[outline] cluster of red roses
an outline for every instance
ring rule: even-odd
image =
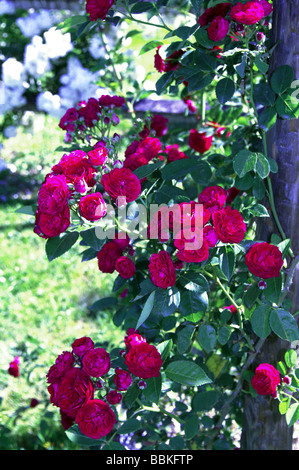
[[[111,121],[116,126],[119,122],[119,117],[114,113],[114,109],[122,107],[125,103],[125,99],[120,96],[103,95],[98,99],[92,97],[85,101],[80,101],[76,106],[69,108],[61,118],[59,123],[59,127],[67,132],[65,140],[70,143],[73,139],[73,135],[76,135],[79,139],[87,131],[93,128],[98,123],[100,119],[107,125],[109,125]]]
[[[170,238],[170,232],[172,232],[176,260],[174,261],[168,251],[162,250],[151,255],[149,265],[149,272],[153,283],[160,288],[166,288],[174,285],[176,281],[176,270],[183,268],[184,263],[202,262],[208,259],[210,248],[214,248],[219,241],[226,244],[239,243],[243,240],[246,232],[246,225],[241,213],[225,203],[231,202],[238,193],[236,189],[225,190],[217,185],[205,188],[198,196],[198,202],[181,203],[171,212],[171,208],[161,208],[150,223],[148,230],[151,237],[156,234],[161,242],[168,242]],[[282,254],[277,246],[264,242],[257,242],[252,245],[245,256],[245,262],[250,272],[256,276],[265,279],[279,276],[283,263]],[[203,204],[202,224],[203,230],[195,224],[197,217],[196,206]],[[191,249],[189,244],[198,240],[202,237],[201,247],[197,249]],[[166,217],[170,225],[165,224]],[[188,203],[188,211],[184,209]]]
[[[162,363],[161,355],[155,347],[147,342],[145,338],[141,336],[137,330],[129,329],[125,338],[126,349],[120,352],[125,358],[125,364],[128,370],[117,367],[111,372],[111,361],[110,356],[104,348],[96,347],[91,338],[87,337],[78,338],[72,344],[72,352],[65,351],[57,357],[55,362],[50,368],[47,374],[48,389],[50,396],[50,402],[55,406],[59,407],[63,428],[67,429],[76,422],[82,433],[89,437],[97,439],[108,434],[113,428],[116,422],[116,417],[110,405],[114,405],[120,403],[122,399],[122,393],[130,387],[134,380],[137,380],[138,384],[141,389],[145,388],[146,384],[143,379],[159,376]],[[94,398],[97,390],[101,392],[101,398]],[[113,379],[114,385],[110,386],[109,378]]]

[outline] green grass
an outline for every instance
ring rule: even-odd
[[[75,246],[63,256],[49,263],[45,253],[45,240],[33,233],[33,217],[16,213],[16,209],[22,205],[24,195],[17,186],[12,187],[15,198],[9,198],[6,204],[0,205],[0,338],[0,427],[0,449],[13,448],[37,449],[41,448],[56,449],[75,447],[66,437],[60,422],[59,409],[49,405],[49,397],[45,376],[49,368],[62,351],[71,349],[72,342],[79,337],[88,336],[108,349],[119,345],[123,337],[123,332],[117,330],[113,323],[110,311],[102,312],[97,316],[91,316],[88,307],[95,301],[111,292],[113,277],[102,274],[98,269],[96,260],[82,263],[80,255],[84,247]],[[61,144],[62,136],[56,132],[55,122],[33,137],[22,131],[16,138],[8,140],[2,156],[8,162],[15,165],[15,170],[20,181],[30,178],[34,182],[31,197],[35,198],[40,182],[58,157],[51,150]],[[20,358],[20,376],[16,379],[7,373],[9,363],[17,354]],[[26,409],[32,398],[37,398],[40,403],[36,408]],[[25,198],[30,198],[27,192]]]

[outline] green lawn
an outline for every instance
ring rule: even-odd
[[[24,203],[22,197],[35,199],[40,182],[58,157],[52,150],[61,144],[62,134],[56,131],[55,123],[49,120],[52,124],[33,137],[23,132],[13,139],[8,140],[1,157],[15,166],[13,175],[7,174],[6,180],[9,195],[8,200],[0,205],[0,319],[0,449],[12,448],[17,449],[45,448],[56,449],[74,447],[66,437],[60,424],[59,410],[50,405],[45,375],[59,354],[64,350],[70,350],[72,342],[78,337],[87,336],[109,348],[118,346],[123,337],[123,332],[117,330],[111,319],[111,314],[107,311],[91,317],[88,306],[111,291],[113,276],[105,276],[98,269],[96,260],[82,263],[79,254],[84,248],[76,246],[63,256],[49,263],[45,253],[45,241],[33,233],[33,218],[16,212]],[[7,373],[8,364],[17,354],[20,358],[20,376],[16,379]],[[31,181],[32,193],[24,192],[16,185],[24,180]],[[29,405],[31,398],[37,398],[40,403],[36,408],[24,409]]]

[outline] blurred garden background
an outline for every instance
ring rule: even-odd
[[[28,2],[0,0],[0,131],[1,135],[0,174],[0,209],[1,213],[0,232],[1,245],[0,256],[0,310],[1,314],[0,335],[0,450],[78,449],[78,447],[67,438],[61,425],[59,410],[50,405],[45,376],[57,355],[69,348],[75,339],[86,335],[110,348],[122,341],[124,333],[112,322],[110,309],[93,314],[88,306],[111,291],[114,277],[100,273],[96,262],[82,263],[78,252],[84,252],[84,247],[75,247],[51,264],[46,257],[44,240],[33,233],[34,217],[23,212],[36,202],[38,189],[58,157],[57,148],[63,149],[65,134],[58,126],[60,118],[68,107],[91,96],[113,93],[123,94],[140,87],[140,98],[150,96],[156,77],[153,66],[154,50],[139,56],[140,49],[145,42],[159,39],[159,31],[136,28],[120,29],[106,22],[101,38],[98,31],[86,37],[73,37],[71,32],[55,27],[72,15],[84,13],[84,2],[69,2],[75,10],[45,9],[47,2],[34,2],[36,7],[40,4],[44,8],[28,8]],[[19,358],[19,377],[9,375],[8,369],[15,357]],[[118,63],[111,63],[109,51],[118,50]],[[123,132],[125,145],[126,123],[125,119],[117,132]],[[124,73],[126,78],[121,83],[117,81]],[[67,2],[55,2],[65,6]],[[173,14],[173,20],[180,22]]]

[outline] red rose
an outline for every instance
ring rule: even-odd
[[[88,351],[94,348],[94,343],[91,338],[87,337],[83,337],[76,339],[72,344],[72,348],[73,352],[76,356],[81,357]]]
[[[106,396],[106,400],[107,400],[109,404],[114,405],[120,403],[122,400],[122,394],[118,392],[115,390],[111,390]]]
[[[19,357],[15,357],[13,361],[10,362],[8,370],[8,374],[14,377],[19,377],[20,373],[19,368]]]
[[[69,208],[66,204],[63,209],[59,212],[54,214],[49,214],[41,212],[40,213],[39,208],[36,213],[35,222],[34,232],[38,235],[44,238],[49,238],[57,236],[62,233],[66,231],[70,224],[70,212]]]
[[[215,231],[220,241],[224,243],[238,243],[242,241],[245,235],[246,229],[246,225],[243,218],[241,214],[237,209],[233,209],[229,206],[227,206],[212,214],[212,219],[214,226]]]
[[[110,356],[104,348],[93,348],[88,351],[83,357],[82,362],[83,370],[89,375],[93,377],[100,377],[103,375],[107,374],[110,369],[111,365]]]
[[[210,39],[217,42],[225,38],[229,30],[230,25],[229,21],[221,16],[217,16],[211,23],[207,30],[209,38]]]
[[[271,4],[266,0],[259,0],[258,3],[260,3],[262,6],[264,10],[264,16],[268,16],[272,11],[273,9],[273,5]]]
[[[73,132],[75,129],[75,123],[79,117],[78,112],[76,108],[72,107],[67,110],[60,120],[59,125],[60,128],[69,132]]]
[[[199,17],[198,22],[201,26],[205,26],[209,23],[213,21],[217,16],[225,17],[229,10],[231,6],[231,3],[226,2],[228,3],[220,3],[216,5],[205,10],[205,12]]]
[[[101,106],[107,107],[113,109],[111,108],[119,107],[123,106],[125,104],[125,100],[123,97],[114,95],[115,96],[106,95],[102,95],[99,99],[98,101]]]
[[[84,370],[77,368],[71,368],[64,376],[58,385],[57,396],[57,404],[60,409],[71,417],[75,417],[78,411],[84,403],[92,399],[94,395],[94,387],[92,381]]]
[[[105,191],[110,195],[112,199],[116,199],[121,196],[125,198],[127,202],[131,202],[137,199],[141,192],[141,184],[139,178],[128,168],[115,168],[108,173],[103,175],[101,179],[101,183],[103,186]]]
[[[130,387],[132,383],[132,379],[130,374],[126,371],[119,368],[116,368],[115,371],[114,382],[117,388],[117,390],[121,391],[125,391],[126,390]]]
[[[254,243],[248,251],[245,257],[245,261],[248,268],[250,272],[256,276],[261,278],[266,279],[274,277],[279,277],[281,269],[283,265],[283,261],[282,254],[277,246],[264,242],[260,243]]]
[[[218,241],[219,240],[214,228],[214,227],[210,225],[206,225],[203,229],[203,235],[207,242],[209,247],[214,247]]]
[[[181,261],[189,263],[192,262],[201,262],[206,260],[209,256],[209,246],[205,238],[203,241],[201,248],[194,250],[187,249],[183,248],[179,249],[177,253],[177,258]]]
[[[160,55],[159,49],[161,48],[161,45],[159,45],[156,50],[156,52],[154,58],[154,66],[157,71],[161,73],[164,71],[165,65],[164,60]]]
[[[199,203],[203,204],[204,208],[209,210],[208,211],[212,214],[220,209],[225,205],[227,194],[225,190],[221,187],[217,185],[211,186],[206,188],[199,194],[198,199]]]
[[[106,17],[109,10],[112,6],[114,2],[114,0],[86,0],[86,11],[90,16],[90,20],[93,21],[97,21],[95,20],[100,19],[104,20]]]
[[[165,251],[161,250],[158,254],[152,254],[150,258],[149,268],[149,272],[151,277],[152,283],[159,287],[166,289],[166,288],[174,285],[176,281],[176,275],[174,266],[170,255]]]
[[[88,152],[88,159],[91,165],[94,166],[99,166],[104,165],[107,160],[107,151],[105,147],[103,145],[102,147],[98,147]]]
[[[138,331],[136,331],[132,333],[127,335],[124,340],[127,350],[131,349],[133,346],[138,344],[145,343],[146,341],[146,339],[142,336],[140,335]]]
[[[201,154],[202,154],[209,150],[212,144],[213,136],[214,135],[207,136],[206,138],[206,132],[199,133],[196,129],[191,129],[189,136],[188,143],[191,149],[192,149]]]
[[[70,192],[68,188],[66,178],[62,175],[58,175],[48,174],[46,178],[39,191],[38,198],[38,206],[40,211],[44,213],[53,214],[61,211],[67,203],[67,201],[70,196]]]
[[[116,233],[114,238],[113,241],[116,244],[123,250],[125,250],[128,246],[130,242],[130,239],[127,233],[123,231],[121,231]]]
[[[175,70],[179,67],[180,63],[179,60],[184,53],[185,51],[180,49],[175,51],[166,58],[165,61],[164,71],[167,72]]]
[[[65,375],[68,370],[72,369],[75,361],[75,359],[72,353],[67,351],[64,351],[57,357],[55,362],[50,368],[47,374],[47,382],[53,385],[59,383],[62,377]]]
[[[122,249],[113,241],[108,241],[97,254],[98,266],[100,271],[104,273],[113,273],[115,269],[115,265],[116,261],[122,254]]]
[[[89,98],[88,102],[81,105],[81,106],[78,110],[79,119],[81,116],[84,120],[85,125],[90,128],[94,127],[97,121],[98,123],[99,119],[99,115],[101,114],[101,108],[97,99],[93,98]]]
[[[178,144],[174,144],[174,145],[167,145],[164,151],[168,154],[167,158],[167,162],[170,163],[177,160],[184,159],[188,158],[186,154],[183,152],[179,150],[179,148]]]
[[[271,365],[267,363],[263,363],[258,366],[255,371],[255,375],[252,377],[251,381],[252,387],[256,390],[259,395],[271,395],[276,396],[276,388],[280,381],[280,375],[278,370],[277,370]]]
[[[52,170],[54,174],[61,174],[65,175],[68,183],[73,183],[76,178],[84,179],[88,187],[93,187],[96,183],[95,179],[96,169],[92,166],[88,160],[86,155],[84,151],[78,150],[74,150],[69,154],[65,154],[61,159],[57,165],[53,166]]]
[[[129,350],[125,357],[125,362],[130,372],[136,376],[141,378],[146,379],[159,376],[161,366],[163,362],[161,356],[156,347],[147,343],[140,343],[142,344],[136,345]]]
[[[116,418],[114,413],[108,404],[101,400],[97,399],[93,399],[88,402],[81,407],[76,416],[76,422],[78,425],[81,432],[88,437],[95,439],[99,439],[104,436],[110,433],[114,426],[116,422]]]
[[[156,114],[152,117],[151,121],[150,128],[155,131],[157,137],[159,137],[164,136],[167,132],[168,128],[167,127],[168,119],[161,115]]]
[[[227,204],[231,204],[238,195],[240,192],[240,190],[235,187],[232,187],[227,190],[227,195],[226,202]]]
[[[136,269],[134,262],[128,257],[126,256],[120,256],[116,261],[115,265],[115,269],[123,279],[128,279],[134,276]]]
[[[105,202],[100,192],[96,193],[92,193],[82,197],[79,203],[79,209],[80,213],[86,220],[91,221],[95,221],[99,220],[106,215],[107,207]]]
[[[261,3],[257,1],[250,1],[244,4],[240,2],[233,6],[230,12],[230,18],[235,21],[242,24],[249,25],[255,24],[263,18],[265,14],[263,7]]]

